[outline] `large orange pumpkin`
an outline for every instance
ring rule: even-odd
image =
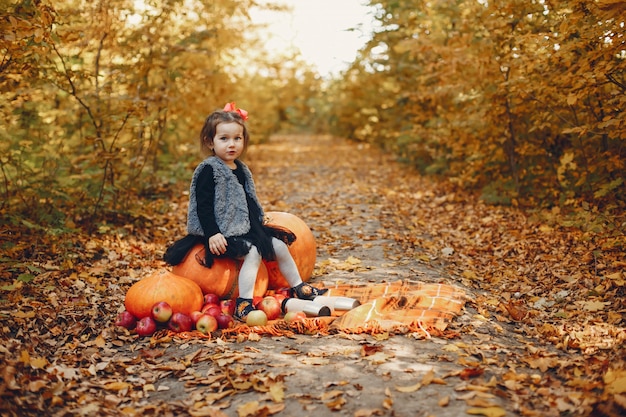
[[[203,303],[203,295],[199,286],[189,279],[176,275],[171,272],[164,270],[153,274],[141,279],[132,285],[127,292],[125,298],[125,309],[138,318],[142,318],[150,315],[153,305],[158,302],[163,301],[167,302],[172,308],[174,312],[181,312],[189,315],[192,311],[201,310]]]
[[[208,268],[199,262],[205,255],[205,249],[203,244],[196,244],[189,252],[181,263],[173,267],[172,271],[176,274],[190,279],[198,284],[204,294],[211,293],[217,294],[222,299],[234,299],[239,296],[238,285],[238,278],[241,262],[228,258],[215,258],[212,268]],[[261,263],[257,276],[253,293],[256,296],[262,296],[266,293],[268,286],[268,273],[266,267]]]
[[[302,279],[305,283],[310,279],[315,266],[316,258],[316,243],[313,233],[304,221],[295,215],[285,212],[267,212],[266,214],[269,218],[268,225],[276,225],[288,229],[296,235],[296,241],[288,248],[297,266]],[[280,271],[276,261],[264,261],[267,268],[269,279],[268,289],[276,289],[290,286]]]

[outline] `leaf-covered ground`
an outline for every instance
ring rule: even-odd
[[[489,206],[453,186],[420,177],[378,150],[331,137],[303,136],[276,137],[269,143],[251,148],[246,159],[255,174],[260,197],[266,210],[288,211],[304,219],[317,237],[318,259],[312,282],[386,282],[404,279],[451,283],[465,288],[473,299],[450,326],[446,338],[409,334],[358,335],[338,334],[329,336],[296,334],[292,337],[246,336],[181,339],[161,333],[150,339],[139,339],[131,332],[112,326],[116,314],[123,309],[124,293],[134,281],[165,266],[160,259],[166,244],[183,233],[186,210],[185,184],[180,186],[180,197],[173,200],[154,199],[134,218],[100,226],[96,233],[67,235],[57,230],[5,226],[0,235],[2,249],[0,322],[0,415],[133,415],[252,416],[283,415],[408,416],[561,416],[570,415],[619,416],[626,412],[625,303],[625,257],[616,237],[581,231],[566,224],[557,212],[531,216],[514,209]]]

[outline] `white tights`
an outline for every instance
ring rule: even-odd
[[[255,246],[252,246],[248,254],[243,258],[243,262],[239,274],[238,282],[239,290],[239,297],[243,298],[252,299],[257,275],[262,259],[260,254]],[[272,238],[272,242],[279,270],[287,281],[291,288],[303,283],[296,264],[291,255],[286,244],[282,241],[276,238]]]

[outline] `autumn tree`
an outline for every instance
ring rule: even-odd
[[[231,100],[255,114],[249,125],[259,140],[277,130],[279,115],[301,90],[296,86],[307,83],[295,78],[287,63],[272,63],[259,52],[252,58],[249,51],[262,49],[262,43],[256,36],[248,12],[251,7],[266,7],[254,1],[198,1],[64,0],[53,4],[43,1],[3,2],[0,24],[3,32],[0,71],[2,156],[0,162],[4,211],[15,214],[14,221],[31,218],[38,223],[71,227],[138,211],[137,200],[154,194],[165,185],[188,175],[188,161],[199,157],[197,135],[206,115]],[[310,90],[314,78],[307,74]],[[262,71],[273,66],[276,72]]]
[[[612,210],[624,205],[624,141],[626,137],[624,118],[625,90],[623,17],[624,3],[610,1],[586,2],[526,2],[522,1],[488,2],[470,0],[430,2],[415,1],[373,1],[380,27],[364,50],[362,61],[355,63],[336,87],[333,114],[339,115],[334,127],[336,133],[380,143],[425,172],[445,174],[463,187],[478,187],[487,201],[533,205],[571,205],[581,198]]]

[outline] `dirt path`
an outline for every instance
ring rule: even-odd
[[[452,326],[461,330],[465,325],[479,330],[463,335],[460,340],[418,340],[409,336],[394,336],[378,340],[369,336],[333,336],[325,337],[297,335],[293,338],[262,338],[258,341],[229,344],[192,342],[169,353],[173,357],[190,353],[201,347],[213,355],[221,350],[224,363],[240,367],[238,372],[246,374],[259,373],[263,378],[284,380],[285,402],[277,405],[271,402],[267,393],[251,391],[228,398],[221,404],[222,410],[228,416],[242,416],[241,407],[272,410],[284,408],[278,415],[405,416],[459,416],[474,408],[474,412],[495,413],[505,410],[508,416],[515,416],[514,405],[498,397],[496,381],[516,343],[514,334],[475,319],[476,312],[469,305],[464,314]],[[444,270],[444,265],[435,261],[427,266],[413,255],[407,257],[401,245],[388,237],[394,233],[386,230],[383,221],[394,209],[385,198],[407,179],[398,176],[398,166],[383,152],[337,139],[311,136],[277,137],[270,143],[251,148],[246,160],[255,174],[260,197],[268,210],[288,211],[304,219],[314,232],[318,245],[318,262],[312,281],[328,283],[352,281],[381,282],[405,279],[456,283]],[[149,396],[151,401],[188,401],[202,397],[201,388],[187,394],[179,379],[168,377],[159,380],[157,392]],[[464,370],[481,366],[491,361],[491,368],[476,380],[463,380],[459,377]],[[212,365],[202,361],[194,366],[194,375],[212,375]],[[506,338],[507,350],[497,351],[493,344]],[[362,352],[365,346],[377,348],[378,353],[367,357]]]

